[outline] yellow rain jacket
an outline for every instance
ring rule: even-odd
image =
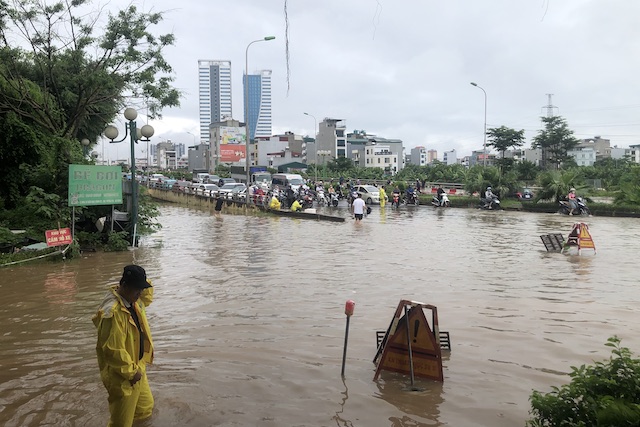
[[[298,200],[296,200],[292,203],[291,207],[291,211],[298,211],[302,209],[302,206]]]
[[[144,341],[144,351],[142,360],[139,359],[140,339],[140,333],[123,299],[116,291],[117,285],[113,285],[104,299],[98,311],[92,320],[98,330],[97,355],[101,378],[110,396],[126,396],[131,394],[132,390],[130,382],[138,370],[145,372],[144,364],[151,364],[153,360],[153,343],[148,323],[146,318],[145,307],[152,303],[153,295],[153,287],[145,289],[135,304],[141,328],[145,336]]]
[[[275,197],[272,197],[269,206],[270,209],[278,210],[281,208],[281,204],[279,200]]]

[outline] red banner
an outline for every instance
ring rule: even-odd
[[[239,162],[240,160],[245,159],[245,146],[236,144],[220,144],[220,153],[221,159],[219,160],[223,163]]]
[[[48,247],[72,244],[72,237],[70,228],[62,228],[64,229],[50,230],[45,231],[46,242]]]

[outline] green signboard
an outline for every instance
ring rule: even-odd
[[[86,206],[105,205],[122,204],[122,170],[120,166],[73,165],[69,165],[69,179],[68,206]]]

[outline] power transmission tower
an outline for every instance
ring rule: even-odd
[[[546,94],[548,98],[548,104],[541,108],[545,109],[546,107],[546,112],[547,118],[551,118],[555,116],[554,109],[559,109],[552,104],[552,98],[553,94]],[[546,170],[547,166],[548,156],[549,156],[547,148],[543,147],[541,150],[541,167]]]
[[[546,108],[547,112],[547,117],[554,117],[554,109],[558,109],[559,108],[553,105],[552,104],[552,98],[553,94],[546,94],[548,98],[548,104],[544,107],[542,108]]]

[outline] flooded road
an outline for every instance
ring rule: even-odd
[[[108,420],[107,395],[100,381],[95,354],[95,333],[91,320],[108,284],[118,281],[124,265],[134,262],[144,266],[155,287],[155,300],[147,311],[156,346],[154,365],[147,370],[156,402],[154,414],[143,426],[363,426],[523,426],[528,414],[531,390],[549,391],[551,386],[568,382],[569,367],[610,357],[605,341],[616,333],[624,345],[640,353],[638,266],[639,219],[627,218],[586,218],[599,253],[584,252],[582,256],[546,253],[539,235],[558,232],[567,235],[575,217],[515,212],[496,212],[461,209],[435,210],[428,206],[380,212],[378,208],[361,224],[317,222],[276,217],[227,216],[217,222],[210,212],[163,205],[160,232],[144,239],[137,250],[123,253],[88,253],[80,260],[0,269],[0,285],[4,301],[0,310],[0,424],[6,426],[103,426]],[[441,330],[451,333],[452,351],[444,357],[444,384],[416,380],[422,392],[409,391],[409,377],[385,373],[373,383],[376,331],[386,329],[401,298],[437,305]],[[345,324],[344,303],[349,298],[357,303],[350,325],[345,381],[340,376]]]

